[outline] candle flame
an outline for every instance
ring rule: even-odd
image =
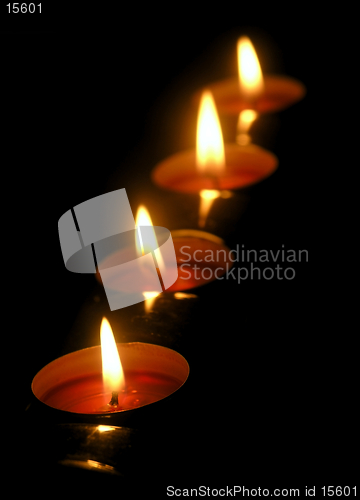
[[[264,87],[262,72],[255,50],[249,38],[244,36],[239,39],[237,45],[239,80],[241,90],[250,100],[256,98],[263,91]]]
[[[124,389],[125,385],[125,379],[119,355],[111,327],[107,319],[104,317],[101,324],[100,333],[101,342],[102,364],[103,384],[106,392],[110,392],[114,391],[118,392]]]
[[[136,249],[139,256],[144,255],[147,253],[152,252],[155,259],[154,250],[159,247],[155,232],[153,228],[150,238],[148,237],[144,245],[139,226],[153,226],[152,221],[150,215],[148,211],[144,205],[140,205],[138,209],[135,222],[137,227],[136,235],[135,239]],[[158,264],[163,270],[165,266],[163,259],[159,250],[157,258]]]
[[[113,426],[103,425],[98,425],[97,428],[98,431],[102,433],[103,432],[107,432],[112,431],[116,429],[117,428]]]
[[[225,168],[225,157],[223,139],[221,127],[214,100],[210,91],[204,91],[201,98],[197,126],[197,134],[196,157],[197,167],[200,172],[204,174],[215,175],[221,174]]]

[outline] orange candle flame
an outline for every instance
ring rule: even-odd
[[[125,388],[125,379],[117,347],[115,341],[111,326],[106,318],[104,317],[101,324],[100,333],[101,344],[102,362],[102,370],[104,389],[106,392],[110,392],[114,391],[119,392]]]
[[[221,175],[225,169],[225,156],[223,139],[221,127],[214,100],[210,91],[204,91],[201,99],[198,118],[197,133],[196,156],[196,163],[198,171],[205,175],[209,175],[215,177]],[[220,192],[214,188],[210,190],[201,190],[200,195],[199,222],[199,227],[205,227],[206,219],[214,200],[220,196]]]
[[[145,291],[144,290],[143,295],[146,300],[144,301],[145,311],[147,313],[151,312],[155,302],[156,297],[159,295],[159,292],[151,291]]]
[[[244,36],[239,39],[237,44],[238,64],[240,89],[245,96],[251,101],[259,96],[264,91],[264,83],[261,69],[255,50],[249,38]]]
[[[140,230],[138,226],[153,226],[151,218],[149,213],[145,206],[140,205],[137,212],[136,219],[136,224],[137,228],[135,242],[137,251],[139,256],[149,252],[153,252],[158,246],[156,235],[154,230],[151,238],[144,244],[142,239]],[[159,294],[159,292],[151,291],[144,291],[143,295],[145,299],[145,311],[150,312],[154,303],[155,299]],[[157,257],[158,265],[165,267],[164,262],[161,255],[161,252],[159,252]]]

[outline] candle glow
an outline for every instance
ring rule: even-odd
[[[236,140],[239,145],[245,145],[251,143],[251,138],[249,134],[249,130],[251,126],[258,116],[258,114],[255,110],[249,109],[245,109],[240,112],[237,125],[237,136]]]
[[[225,155],[223,139],[221,127],[214,100],[211,92],[205,91],[202,96],[199,109],[197,132],[196,155],[196,163],[197,169],[201,174],[220,175],[225,169]],[[220,196],[220,192],[215,189],[205,189],[200,191],[199,223],[199,227],[204,227],[206,219],[214,200]]]
[[[200,196],[199,219],[199,227],[205,227],[206,219],[214,200],[221,196],[220,191],[216,190],[205,190],[205,189],[200,191]]]
[[[147,313],[151,312],[153,306],[155,302],[156,297],[159,295],[159,292],[151,291],[145,291],[144,290],[143,295],[146,300],[144,301],[145,311]]]

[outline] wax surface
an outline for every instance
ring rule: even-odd
[[[126,389],[118,394],[119,404],[118,408],[107,405],[111,399],[111,392],[104,392],[103,385],[102,375],[98,373],[86,375],[68,380],[53,387],[42,396],[42,401],[51,407],[66,411],[78,413],[97,413],[101,414],[105,412],[123,411],[146,405],[162,399],[176,391],[183,383],[179,380],[170,376],[152,372],[137,370],[130,370],[125,372]]]

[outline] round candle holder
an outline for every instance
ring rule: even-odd
[[[216,175],[208,175],[198,171],[196,163],[196,154],[195,150],[189,150],[177,153],[167,158],[155,166],[152,172],[151,177],[154,183],[162,188],[185,193],[198,193],[202,190],[231,190],[243,188],[257,183],[271,175],[277,169],[278,163],[278,159],[274,154],[258,146],[252,144],[241,146],[234,144],[225,144],[225,152],[226,166],[223,172]]]
[[[117,346],[125,376],[125,390],[118,393],[118,406],[110,405],[111,393],[104,392],[102,375],[101,346],[96,346],[73,352],[58,358],[41,369],[34,378],[32,384],[32,391],[42,410],[52,415],[55,421],[69,421],[95,423],[106,423],[110,425],[120,425],[133,420],[140,422],[148,417],[153,409],[154,403],[158,404],[167,399],[179,389],[187,380],[189,373],[189,365],[183,356],[171,349],[157,345],[136,342],[132,343],[118,343]]]
[[[210,84],[206,88],[211,91],[217,106],[219,112],[230,114],[237,114],[246,109],[253,109],[260,113],[266,113],[279,111],[287,108],[303,98],[306,93],[306,88],[303,83],[296,79],[282,75],[264,75],[264,90],[256,99],[252,101],[245,95],[241,93],[238,77],[233,77]],[[201,96],[201,92],[197,92],[193,97],[194,104],[198,105]]]
[[[229,255],[230,250],[226,246],[222,239],[210,233],[198,230],[186,229],[188,230],[176,230],[171,232],[175,249],[178,268],[178,277],[174,284],[166,291],[171,292],[179,292],[195,288],[204,285],[221,277],[233,265]]]

